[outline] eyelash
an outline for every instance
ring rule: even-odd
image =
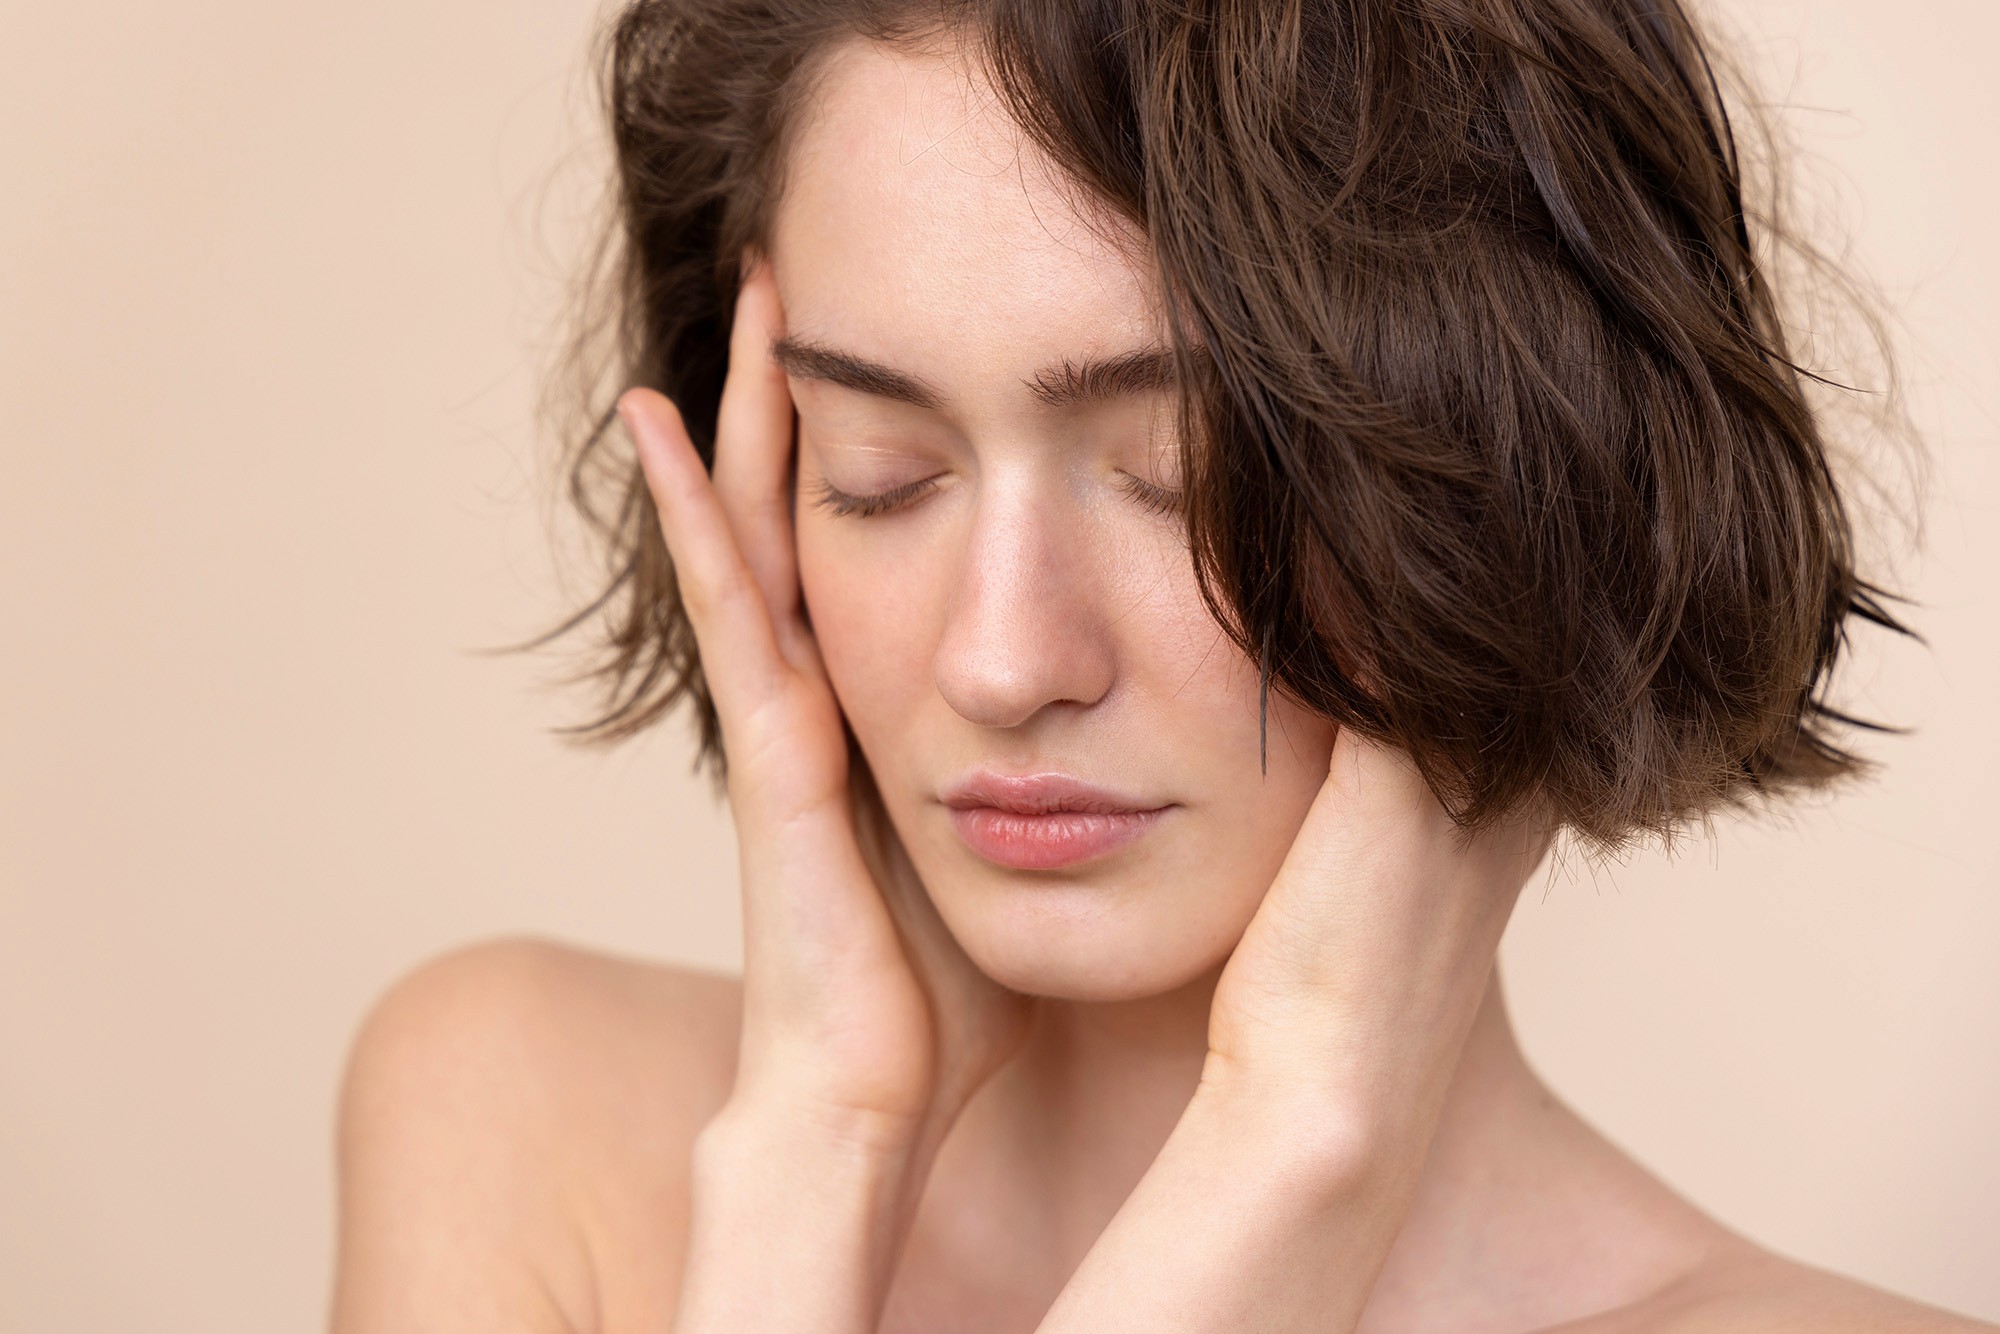
[[[935,486],[935,479],[923,479],[873,495],[855,495],[840,491],[824,480],[816,482],[813,503],[832,514],[843,517],[872,517],[904,506]],[[1125,473],[1120,487],[1147,511],[1163,516],[1178,516],[1184,512],[1185,498],[1182,492],[1158,486],[1133,474]]]
[[[1127,473],[1121,486],[1145,509],[1162,516],[1179,516],[1185,513],[1185,492],[1159,486],[1135,475]]]
[[[853,495],[839,490],[823,480],[816,484],[813,504],[837,516],[871,517],[905,505],[935,485],[935,479],[922,479],[873,495]]]

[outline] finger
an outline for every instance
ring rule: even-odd
[[[710,691],[726,728],[777,690],[784,668],[773,634],[770,616],[707,473],[687,434],[678,409],[665,396],[648,389],[632,389],[619,398],[618,411],[635,445],[674,566],[682,600],[699,645]]]
[[[783,627],[796,615],[799,597],[789,496],[794,433],[794,410],[786,378],[770,357],[771,344],[783,333],[782,310],[769,262],[758,261],[739,290],[729,355],[729,367],[719,406],[713,483],[743,554],[774,620]]]

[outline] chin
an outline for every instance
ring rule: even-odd
[[[1203,922],[1183,904],[1165,902],[1138,888],[1077,881],[1026,883],[1002,874],[975,885],[960,881],[932,895],[943,919],[971,960],[998,983],[1023,994],[1075,1002],[1122,1002],[1159,996],[1189,985],[1223,964],[1248,920]]]

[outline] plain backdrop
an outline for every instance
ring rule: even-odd
[[[587,703],[550,687],[561,660],[481,653],[539,628],[565,603],[546,522],[550,443],[537,437],[530,409],[601,172],[584,53],[600,15],[582,0],[6,4],[0,44],[0,1207],[0,1330],[254,1332],[322,1322],[331,1256],[331,1114],[346,1043],[369,1003],[396,975],[451,945],[516,932],[727,969],[740,950],[729,826],[689,768],[680,725],[608,755],[568,749],[548,733]],[[1871,649],[1852,681],[1856,704],[1918,730],[1869,744],[1887,770],[1868,790],[1612,867],[1557,875],[1523,897],[1503,966],[1529,1056],[1581,1111],[1705,1207],[1769,1246],[1939,1303],[2000,1320],[2000,867],[1995,850],[2000,518],[1994,75],[2000,10],[1982,0],[1729,0],[1723,13],[1811,161],[1814,198],[1888,294],[1903,326],[1911,405],[1935,452],[1923,552],[1886,551],[1930,644]]]

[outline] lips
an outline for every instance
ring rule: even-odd
[[[1173,805],[1144,802],[1058,772],[1019,776],[979,773],[966,778],[942,797],[957,833],[973,853],[996,865],[1015,870],[1052,870],[1075,866],[1103,857],[1133,842],[1151,828]]]

